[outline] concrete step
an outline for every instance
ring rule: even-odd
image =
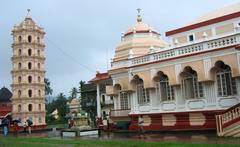
[[[236,135],[240,133],[240,121],[238,122],[237,122],[231,125],[224,129],[224,135],[222,136],[232,136]]]

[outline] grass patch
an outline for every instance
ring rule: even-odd
[[[79,147],[77,146],[86,147],[156,147],[154,146],[163,147],[193,147],[191,146],[198,147],[203,147],[201,146],[208,147],[236,147],[240,145],[214,144],[198,144],[176,143],[156,142],[151,142],[122,140],[102,140],[82,139],[65,139],[45,138],[37,138],[11,137],[0,137],[0,147]]]
[[[68,124],[50,124],[52,125],[47,125],[47,128],[67,128],[68,126]]]

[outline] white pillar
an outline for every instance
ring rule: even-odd
[[[98,82],[97,84],[97,117],[100,118],[101,116],[101,110],[100,97],[100,86]]]

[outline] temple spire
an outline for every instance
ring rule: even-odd
[[[141,11],[141,9],[139,8],[137,9],[138,13],[137,18],[137,22],[142,22],[142,18],[140,13]]]

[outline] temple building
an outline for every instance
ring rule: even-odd
[[[124,33],[122,36],[120,44],[116,47],[111,69],[108,72],[112,79],[113,84],[106,87],[106,93],[114,98],[114,109],[110,113],[110,118],[116,123],[121,122],[130,122],[128,129],[133,130],[138,130],[138,117],[142,114],[144,121],[144,130],[217,130],[219,136],[226,135],[229,128],[233,129],[237,118],[240,123],[240,107],[239,103],[240,99],[240,9],[240,3],[216,10],[197,19],[180,28],[168,31],[165,34],[171,42],[167,43],[161,39],[160,33],[155,29],[144,23],[140,13],[138,13],[136,24]],[[227,134],[230,136],[239,135],[240,129],[239,132],[234,134]]]
[[[35,23],[29,14],[29,9],[28,13],[24,20],[19,25],[15,25],[12,31],[13,40],[12,49],[13,47],[12,66],[12,91],[13,95],[12,99],[12,107],[13,105],[12,113],[13,119],[20,119],[23,123],[28,119],[33,120],[33,126],[41,127],[46,125],[45,120],[45,113],[46,115],[45,106],[45,93],[44,74],[45,76],[44,63],[45,59],[44,54],[44,34],[45,34],[44,30]]]
[[[11,114],[12,108],[11,100],[10,100],[12,96],[12,93],[5,87],[4,87],[0,89],[0,119],[6,117]]]

